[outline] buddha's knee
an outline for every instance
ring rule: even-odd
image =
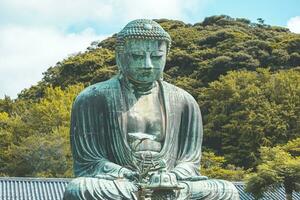
[[[81,177],[75,179],[69,183],[65,191],[63,200],[103,200],[101,199],[118,200],[125,199],[127,200],[132,199],[136,199],[135,192],[139,189],[135,185],[127,180],[108,180],[96,178],[86,177]]]
[[[220,180],[214,179],[214,181],[217,181],[219,186],[219,190],[221,190],[225,193],[232,194],[238,194],[238,191],[234,185],[234,184],[228,181],[224,180]]]
[[[194,199],[201,199],[222,200],[239,200],[239,195],[237,190],[233,184],[231,182],[223,180],[213,179],[209,179],[211,180],[207,180],[192,182],[186,182],[188,188],[186,192]]]
[[[107,199],[104,194],[107,187],[111,188],[113,187],[110,187],[113,181],[109,181],[96,178],[88,177],[78,177],[70,182],[67,186],[66,190],[65,191],[63,200],[96,200]]]
[[[71,181],[67,186],[65,190],[63,200],[83,200],[85,199],[84,195],[85,193],[84,183],[86,178],[82,177],[80,177]]]
[[[209,196],[214,196],[218,199],[227,200],[237,200],[239,199],[239,195],[237,190],[235,186],[230,182],[225,180],[211,179],[213,180],[208,180],[207,187],[211,192]]]

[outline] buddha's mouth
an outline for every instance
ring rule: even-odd
[[[142,76],[149,76],[153,74],[153,72],[151,71],[141,71],[140,74]]]
[[[147,69],[141,68],[143,69],[137,69],[136,72],[141,75],[148,76],[154,74],[155,74],[161,70],[159,68],[155,68]]]
[[[127,74],[127,77],[130,82],[138,88],[148,88],[147,91],[151,89],[153,87],[153,83],[158,80],[157,74],[155,72],[151,72],[151,70],[149,74],[149,72],[145,73],[141,72],[137,72],[134,74]]]

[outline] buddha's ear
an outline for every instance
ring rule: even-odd
[[[116,51],[115,55],[116,59],[116,63],[120,72],[122,71],[122,67],[123,67],[121,63],[123,63],[119,60],[123,58],[121,58],[121,53],[118,51]]]

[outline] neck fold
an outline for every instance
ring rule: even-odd
[[[140,96],[142,95],[146,95],[151,93],[152,89],[156,87],[157,85],[156,81],[148,83],[138,82],[137,82],[133,80],[128,77],[127,77],[122,74],[120,74],[120,79],[124,86],[135,94]]]

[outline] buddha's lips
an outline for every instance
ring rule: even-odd
[[[154,73],[151,71],[143,71],[138,73],[143,76],[148,76]]]
[[[152,68],[150,69],[137,69],[137,73],[139,73],[139,74],[144,76],[148,76],[152,74],[156,74],[154,73],[160,68],[155,69],[157,68]]]

